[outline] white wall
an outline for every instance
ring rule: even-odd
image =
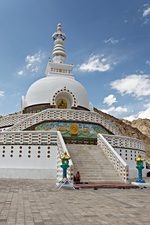
[[[0,149],[0,177],[15,178],[32,178],[41,179],[52,178],[52,179],[56,178],[57,164],[57,146],[31,145],[6,145],[2,146],[1,144]]]
[[[140,150],[127,149],[123,148],[114,148],[117,152],[129,166],[129,177],[132,178],[136,178],[137,176],[136,162],[136,158],[140,155],[145,159],[146,157],[145,152]],[[145,168],[143,170],[143,177],[146,177],[146,175],[148,171],[146,168],[145,162],[144,161],[144,166]]]

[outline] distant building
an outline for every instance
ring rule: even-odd
[[[11,114],[0,118],[0,177],[11,178],[21,178],[54,179],[61,180],[62,174],[60,156],[65,152],[69,153],[71,157],[70,164],[70,169],[68,169],[68,176],[72,179],[76,171],[80,171],[81,177],[81,181],[92,182],[98,181],[127,182],[132,178],[137,176],[136,171],[135,159],[139,154],[145,157],[145,148],[143,142],[134,138],[126,137],[119,133],[117,126],[98,113],[93,111],[93,108],[89,102],[87,91],[80,82],[76,81],[72,73],[73,64],[65,64],[66,54],[64,47],[64,43],[66,36],[62,31],[62,26],[58,23],[57,30],[53,35],[54,45],[52,56],[52,60],[48,62],[44,78],[38,80],[30,86],[25,96],[22,97],[22,112]],[[146,173],[146,169],[144,169],[144,174]]]

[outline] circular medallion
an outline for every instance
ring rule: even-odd
[[[78,124],[71,124],[70,127],[70,132],[72,135],[76,135],[78,133],[79,129]]]

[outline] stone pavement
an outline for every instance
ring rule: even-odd
[[[4,179],[0,179],[0,225],[77,225],[146,225],[150,225],[150,188],[138,189],[100,189],[96,190],[90,189],[72,190],[63,188],[58,191],[53,181],[45,180],[24,180]]]

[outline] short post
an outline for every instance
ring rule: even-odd
[[[138,177],[136,182],[141,183],[145,183],[145,182],[142,177],[142,170],[144,169],[143,162],[144,160],[140,154],[136,159],[136,167],[138,171]]]
[[[60,158],[61,158],[62,163],[61,167],[63,170],[63,180],[61,181],[66,181],[67,179],[67,170],[69,166],[69,161],[70,157],[67,153],[66,151]]]

